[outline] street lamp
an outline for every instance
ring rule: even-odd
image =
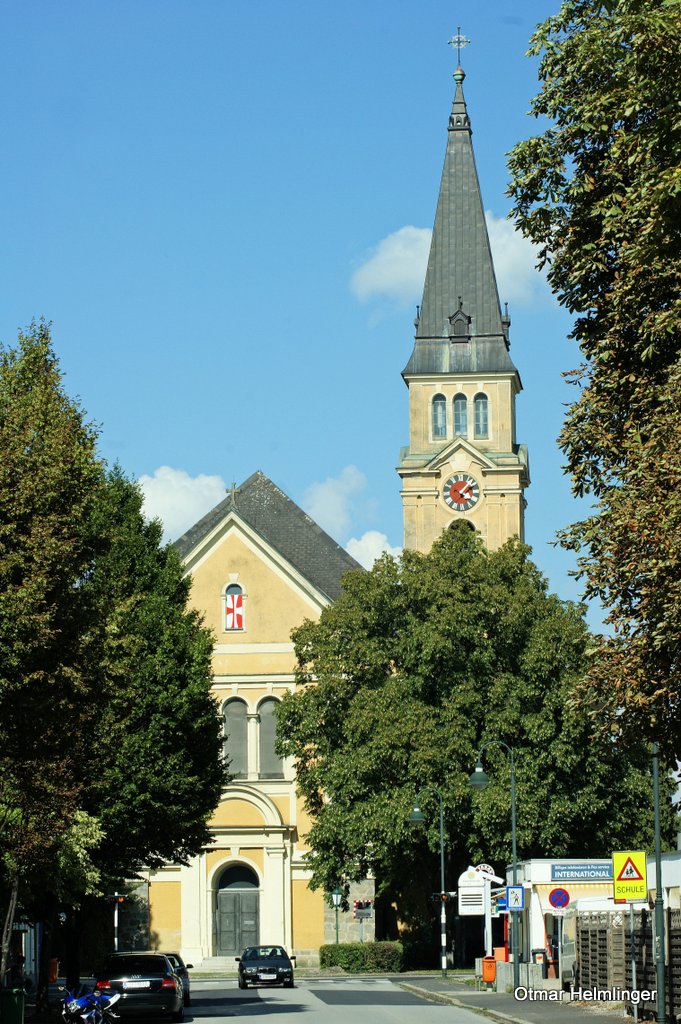
[[[513,886],[517,886],[518,882],[517,857],[515,773],[513,750],[505,742],[498,741],[491,741],[483,746],[478,753],[476,768],[468,781],[468,785],[477,790],[483,791],[489,784],[489,778],[484,771],[482,763],[482,753],[489,747],[494,745],[502,747],[509,754],[510,760],[511,810],[512,848],[512,868]],[[511,937],[513,953],[513,979],[514,989],[518,989],[520,984],[519,969],[518,911],[508,911],[512,914],[511,921]]]
[[[442,976],[447,978],[446,935],[446,901],[444,847],[444,826],[443,801],[441,793],[433,787],[424,787],[418,794],[412,811],[408,820],[413,824],[421,824],[426,820],[419,805],[421,795],[426,792],[431,792],[437,795],[439,802],[440,857],[441,925],[441,962]]]
[[[654,829],[656,880],[655,913],[655,954],[657,993],[657,1024],[666,1024],[665,960],[665,933],[662,882],[661,848],[660,805],[659,774],[659,743],[653,742],[652,748],[653,789],[654,805]]]
[[[342,899],[342,892],[337,886],[331,894],[332,901],[335,911],[335,941],[337,945],[339,942],[339,910]]]

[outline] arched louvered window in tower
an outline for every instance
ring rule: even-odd
[[[223,707],[224,729],[223,751],[229,773],[236,778],[245,778],[248,773],[247,705],[244,701],[237,699],[227,702]]]
[[[432,433],[433,439],[442,439],[446,437],[446,401],[443,395],[439,394],[434,396],[432,403]]]
[[[489,437],[489,425],[488,402],[487,396],[479,392],[474,399],[474,436],[481,439]]]
[[[258,707],[259,717],[259,778],[283,778],[283,761],[275,752],[276,730],[276,722],[275,709],[278,702],[275,698],[265,698]]]
[[[454,436],[467,436],[468,431],[467,416],[467,396],[461,393],[456,395],[453,400],[453,410]]]

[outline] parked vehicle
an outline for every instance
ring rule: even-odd
[[[275,945],[269,946],[250,946],[244,950],[241,956],[234,959],[239,962],[238,977],[239,988],[247,988],[249,984],[280,985],[287,987],[293,987],[293,970],[295,957],[290,958],[283,947]]]
[[[100,992],[81,989],[76,991],[67,991],[62,1000],[62,1018],[68,1024],[112,1024],[118,1017],[113,1008],[120,998],[118,993],[107,995]]]
[[[185,964],[181,956],[175,952],[168,952],[164,954],[168,959],[181,980],[183,988],[184,1005],[189,1006],[191,1002],[189,970],[193,968],[193,964]]]
[[[107,995],[117,993],[121,996],[117,1004],[117,1012],[123,1017],[141,1016],[145,1018],[159,1017],[178,1022],[184,1019],[184,999],[182,982],[165,955],[158,953],[125,952],[111,954],[96,975],[96,990]]]

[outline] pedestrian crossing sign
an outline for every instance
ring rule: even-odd
[[[612,853],[613,873],[614,899],[621,901],[647,900],[648,896],[646,855],[646,851],[621,851]]]
[[[512,885],[506,887],[507,910],[510,912],[521,912],[524,908],[524,887],[521,885]]]

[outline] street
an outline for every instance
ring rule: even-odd
[[[283,1024],[305,1013],[306,1024],[327,1024],[334,1021],[345,1024],[352,1013],[353,1024],[412,1024],[416,1015],[422,1024],[479,1024],[480,1016],[469,1011],[451,1006],[434,1004],[405,991],[387,979],[343,979],[303,979],[292,989],[262,987],[243,991],[238,989],[236,980],[195,980],[192,984],[192,1005],[186,1009],[186,1021],[208,1022],[228,1019],[236,1023],[252,1021],[253,1017],[276,1016],[276,1024]]]

